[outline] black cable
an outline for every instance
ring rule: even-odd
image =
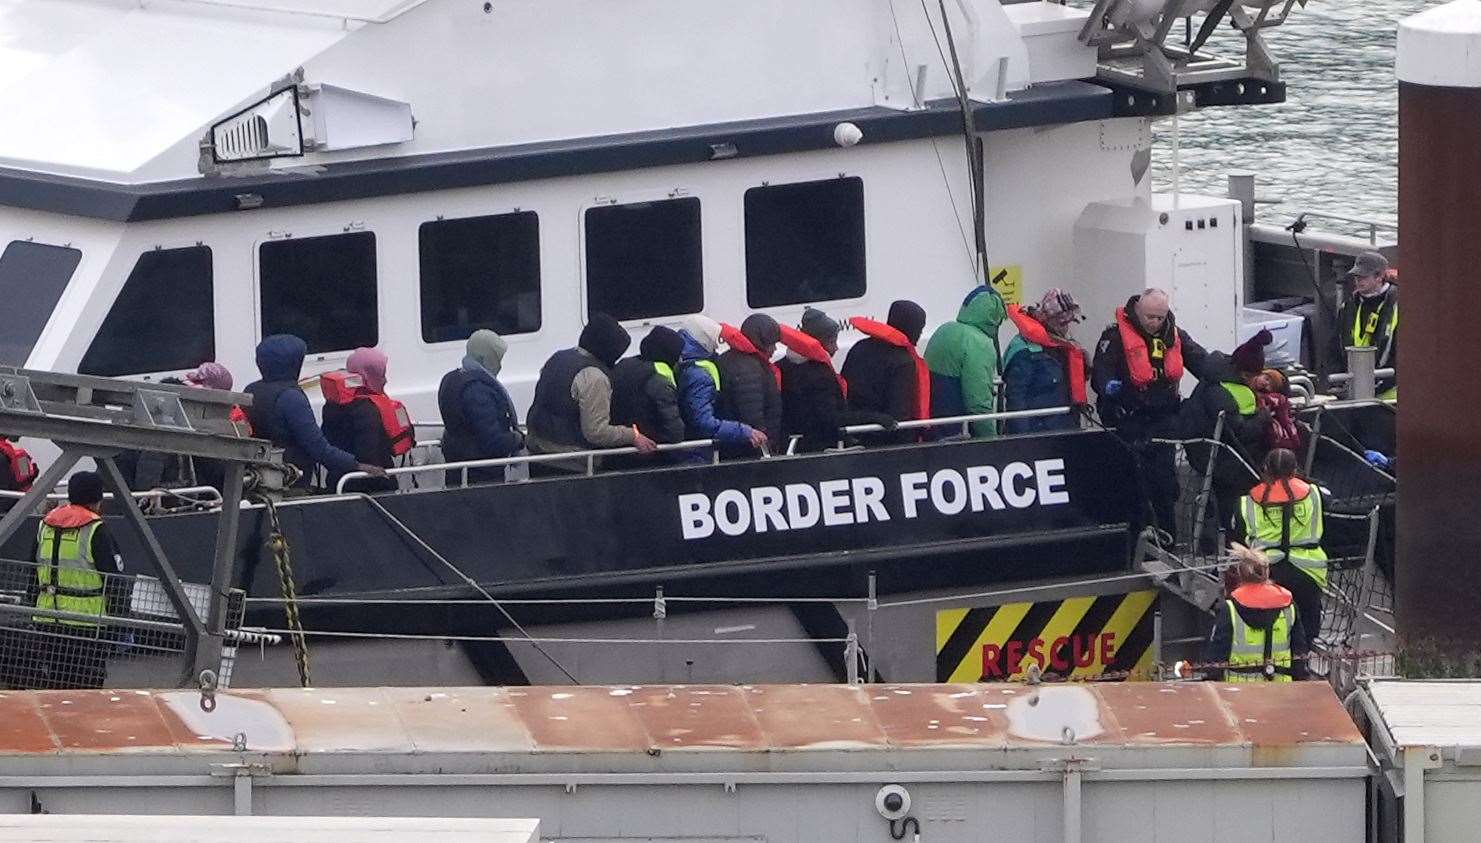
[[[920,823],[914,816],[908,816],[901,820],[890,820],[890,835],[893,840],[903,840],[905,836],[909,831],[910,826],[914,824],[915,834],[918,835],[921,833]]]

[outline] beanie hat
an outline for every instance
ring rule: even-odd
[[[908,300],[897,300],[891,304],[887,318],[887,324],[904,334],[911,344],[917,344],[926,322],[926,314],[923,308],[916,303]]]
[[[1232,361],[1238,372],[1242,374],[1252,375],[1260,373],[1264,367],[1265,355],[1265,349],[1273,340],[1273,336],[1269,330],[1262,328],[1259,332],[1236,348],[1231,356]]]
[[[502,361],[507,351],[507,342],[494,331],[487,329],[480,329],[471,334],[466,345],[466,354],[493,375],[497,375],[502,367]]]
[[[1050,288],[1039,301],[1036,314],[1045,320],[1063,314],[1070,314],[1074,322],[1082,321],[1081,307],[1071,294],[1059,288]]]
[[[679,333],[665,326],[659,325],[653,327],[640,343],[640,357],[650,362],[661,362],[673,367],[678,365],[683,350],[683,340]]]
[[[72,474],[68,481],[68,499],[70,503],[87,506],[99,504],[104,498],[102,479],[98,473],[90,471],[83,471]]]
[[[829,317],[822,311],[809,306],[805,308],[799,326],[802,331],[825,345],[835,340],[840,330],[840,326],[838,322]]]
[[[184,378],[187,383],[194,386],[222,390],[230,390],[233,385],[233,377],[229,370],[221,364],[216,362],[205,362],[194,370],[185,374]]]
[[[713,354],[717,350],[721,336],[721,325],[714,320],[702,314],[697,314],[684,318],[682,330],[708,353]]]
[[[759,350],[780,342],[781,338],[780,327],[774,318],[765,314],[757,313],[749,316],[743,321],[740,327],[740,332]]]
[[[613,317],[604,313],[598,312],[589,314],[588,322],[581,332],[578,342],[579,347],[591,354],[608,367],[614,366],[631,344],[631,337],[627,330]]]

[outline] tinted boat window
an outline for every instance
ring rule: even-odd
[[[863,187],[861,178],[851,177],[751,188],[744,195],[747,301],[753,309],[861,297],[866,289]]]
[[[141,254],[80,365],[79,373],[110,377],[188,369],[215,358],[212,251],[206,246],[155,250]]]
[[[487,328],[504,335],[538,331],[541,323],[539,231],[538,215],[532,211],[426,222],[419,229],[422,337],[428,343],[467,339],[477,329]]]
[[[375,236],[372,232],[356,232],[339,235],[287,239],[263,243],[259,249],[259,259],[262,335],[293,334],[306,341],[309,353],[351,350],[358,347],[376,345],[378,337]]]
[[[12,241],[0,254],[0,294],[5,300],[5,318],[0,321],[0,364],[20,366],[24,364],[81,259],[81,252],[76,249],[24,241]]]
[[[642,319],[696,313],[703,309],[704,297],[702,266],[700,200],[688,197],[658,201],[589,208],[585,214],[587,312],[605,312],[620,320]]]

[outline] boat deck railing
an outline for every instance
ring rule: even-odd
[[[641,453],[636,447],[585,450],[545,454],[528,454],[509,457],[403,466],[387,469],[387,476],[416,478],[426,475],[457,473],[461,486],[467,486],[469,470],[505,468],[507,480],[523,479],[510,476],[510,469],[527,468],[532,465],[554,464],[560,466],[581,465],[581,470],[571,470],[571,476],[595,476],[604,458],[637,455]],[[1040,418],[1067,414],[1075,411],[1071,406],[1041,409],[956,416],[901,422],[891,430],[933,429],[956,426],[965,434],[968,425],[977,422]],[[721,461],[714,439],[703,439],[657,445],[658,453],[685,453],[709,450],[708,461],[714,465]],[[878,424],[846,426],[841,432],[846,436],[885,432],[888,428]],[[366,472],[350,472],[340,478],[334,490],[335,494],[346,494],[348,484],[371,477]],[[774,454],[764,450],[762,458],[794,455],[800,438],[794,436],[789,439],[783,454]]]

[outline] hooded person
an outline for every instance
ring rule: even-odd
[[[1088,404],[1087,384],[1089,369],[1087,356],[1083,348],[1070,337],[1071,326],[1082,319],[1080,307],[1071,294],[1058,288],[1051,288],[1036,305],[1023,310],[1014,304],[1007,307],[1008,316],[1018,331],[1004,353],[1004,379],[1005,411],[1012,412],[1060,407],[1082,407]],[[1003,427],[1006,433],[1015,434],[1078,429],[1079,417],[1074,412],[1061,415],[1008,420]]]
[[[612,376],[612,423],[636,427],[639,432],[660,444],[682,442],[685,436],[684,422],[679,409],[676,374],[685,342],[679,333],[665,326],[659,325],[653,327],[640,343],[638,355],[620,360],[614,368]],[[653,456],[634,455],[629,457],[613,457],[611,463],[618,467],[640,467],[654,463]]]
[[[924,357],[931,375],[932,416],[936,417],[987,414],[997,411],[995,380],[998,374],[998,332],[1005,315],[1005,306],[1000,296],[987,285],[979,285],[966,296],[954,321],[937,328],[926,348]],[[971,423],[970,430],[974,437],[996,436],[997,428],[991,420]]]
[[[300,475],[293,485],[296,490],[307,490],[321,463],[333,476],[359,470],[381,478],[385,475],[383,467],[359,462],[353,454],[331,444],[325,437],[307,397],[297,383],[308,348],[303,340],[293,335],[279,334],[265,337],[256,348],[256,362],[262,377],[243,389],[254,398],[247,414],[255,435],[269,440],[277,447],[284,449],[284,460],[299,469]]]
[[[728,348],[716,361],[723,386],[719,397],[718,412],[722,418],[733,419],[765,433],[769,441],[778,441],[782,434],[782,407],[780,389],[780,371],[772,361],[781,338],[781,328],[773,317],[758,313],[747,317],[740,326],[721,325],[721,335]],[[755,455],[755,448],[747,447],[722,449],[722,455],[730,457]]]
[[[1204,365],[1204,374],[1193,394],[1182,406],[1180,417],[1183,438],[1197,440],[1216,440],[1231,448],[1250,466],[1260,466],[1268,449],[1267,434],[1272,418],[1271,410],[1262,406],[1254,386],[1264,381],[1265,348],[1274,339],[1268,330],[1262,329],[1231,353],[1210,352]],[[1217,522],[1221,528],[1230,528],[1239,498],[1258,480],[1239,460],[1222,456],[1213,462],[1213,486],[1217,507]],[[1187,461],[1199,472],[1208,471],[1214,446],[1205,441],[1195,441],[1186,446]]]
[[[321,378],[321,390],[325,397],[321,426],[326,439],[335,447],[353,454],[360,463],[388,469],[394,467],[396,456],[408,452],[415,444],[414,429],[404,405],[386,395],[388,356],[378,348],[360,347],[350,353],[344,372],[327,374]],[[345,492],[376,492],[395,491],[399,484],[391,477],[354,478],[345,485]],[[327,477],[327,489],[336,490],[343,473],[330,470]]]
[[[653,440],[631,425],[614,424],[611,419],[612,384],[611,371],[631,343],[629,332],[611,315],[598,312],[590,314],[576,346],[558,351],[545,363],[540,372],[528,421],[527,445],[533,454],[549,454],[629,447],[636,447],[641,453],[651,453],[657,448]],[[531,465],[531,473],[548,476],[585,470],[585,460]]]
[[[909,300],[897,300],[891,304],[885,323],[863,317],[853,317],[849,323],[866,336],[848,351],[841,372],[849,386],[848,405],[854,411],[886,414],[899,422],[930,418],[931,412],[931,380],[929,368],[917,349],[927,318],[924,308]],[[920,438],[920,431],[907,430],[886,434],[873,434],[862,439],[872,444],[895,444],[913,442]]]
[[[680,411],[684,421],[686,438],[694,440],[712,439],[720,449],[733,451],[740,448],[762,448],[767,440],[766,433],[736,419],[722,418],[719,412],[719,397],[728,386],[723,382],[717,359],[717,352],[723,328],[719,323],[699,313],[688,317],[679,333],[684,343],[677,374]],[[686,461],[702,461],[705,455],[697,450],[685,454]]]
[[[517,455],[524,446],[524,437],[518,426],[518,417],[512,399],[498,377],[508,347],[506,341],[491,329],[479,329],[469,336],[460,366],[443,377],[438,389],[438,405],[444,427],[442,446],[444,459],[450,463],[505,458]],[[467,479],[470,483],[501,483],[505,476],[502,467],[468,468]],[[448,470],[446,480],[449,486],[463,483],[463,471]]]
[[[847,398],[849,390],[846,380],[834,369],[832,358],[838,349],[839,323],[820,310],[807,306],[797,329],[781,325],[782,342],[789,351],[780,363],[784,435],[801,436],[798,451],[815,452],[836,446],[841,439],[843,427],[860,424],[878,424],[892,430],[898,422],[889,414],[850,410]]]

